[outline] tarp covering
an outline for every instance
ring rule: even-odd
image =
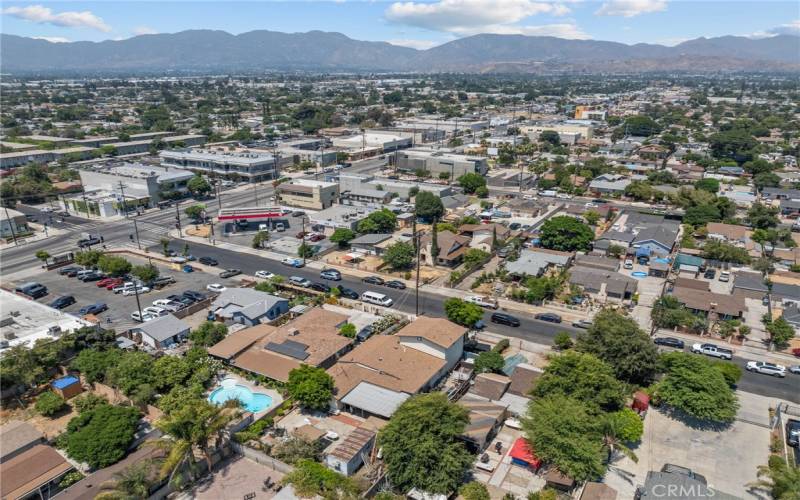
[[[530,467],[537,470],[541,464],[541,460],[536,457],[529,444],[524,438],[520,437],[514,443],[509,453],[513,463],[524,466]]]

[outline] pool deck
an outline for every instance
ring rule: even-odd
[[[254,418],[254,421],[258,420],[272,412],[284,402],[283,398],[280,393],[273,389],[267,387],[256,385],[252,382],[242,378],[237,375],[228,373],[219,383],[218,382],[206,396],[207,397],[216,390],[222,387],[222,381],[229,379],[235,380],[237,385],[244,386],[252,392],[267,395],[272,399],[272,403],[263,410],[253,414]]]

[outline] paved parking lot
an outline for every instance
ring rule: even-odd
[[[234,223],[217,224],[215,232],[220,235],[219,240],[234,244],[250,247],[254,237],[258,233],[260,224],[269,224],[270,240],[264,245],[271,250],[294,257],[298,256],[298,248],[303,241],[295,236],[303,230],[302,218],[290,216],[263,222],[252,222],[245,228],[239,228]],[[315,242],[307,242],[310,246],[317,247],[317,253],[335,244],[326,239]],[[272,226],[278,222],[282,222],[286,228],[284,232],[273,231]],[[306,219],[305,232],[311,232],[315,230]],[[322,228],[317,228],[318,232],[322,233]]]
[[[59,275],[55,270],[29,277],[26,281],[37,281],[48,288],[49,294],[37,301],[48,304],[61,295],[71,295],[75,297],[76,303],[67,307],[63,311],[77,315],[80,308],[95,303],[102,302],[108,304],[108,311],[98,314],[101,319],[108,322],[104,325],[120,332],[137,324],[129,318],[131,313],[137,309],[136,296],[124,296],[96,286],[96,282],[84,283],[74,278]],[[185,273],[171,269],[168,265],[155,263],[159,269],[161,276],[173,276],[177,283],[140,295],[141,308],[150,306],[153,301],[175,294],[180,294],[187,289],[206,293],[206,285],[210,283],[220,283],[226,286],[238,285],[238,279],[220,279],[217,275],[197,271],[190,273]],[[128,260],[134,265],[146,264],[148,260],[127,256]]]

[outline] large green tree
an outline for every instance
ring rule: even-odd
[[[301,366],[290,371],[287,388],[289,394],[303,406],[307,408],[318,410],[323,410],[328,408],[333,394],[334,382],[331,376],[326,373],[324,369],[302,364]]]
[[[467,450],[461,438],[469,420],[466,408],[449,402],[445,393],[438,392],[413,396],[405,401],[395,412],[389,422],[380,433],[379,442],[383,448],[388,477],[394,487],[403,492],[415,488],[432,493],[450,494],[457,490],[472,463],[473,457]]]
[[[65,433],[58,437],[58,444],[65,449],[69,457],[80,462],[85,462],[94,468],[101,468],[109,466],[124,457],[133,439],[140,415],[136,408],[128,406],[113,406],[105,403],[101,403],[93,408],[81,413],[69,421]]]
[[[211,346],[219,342],[224,339],[228,332],[227,326],[221,323],[211,321],[207,321],[191,331],[189,337],[191,341],[200,346]]]
[[[338,244],[340,248],[347,247],[350,241],[356,238],[356,233],[350,229],[346,228],[337,228],[334,232],[330,237],[330,241]]]
[[[357,229],[361,233],[390,233],[395,230],[397,222],[397,218],[395,214],[386,208],[372,213],[358,223]]]
[[[428,191],[420,191],[415,198],[415,215],[427,221],[441,218],[445,211],[445,210],[440,197]]]
[[[97,265],[102,271],[112,276],[121,276],[131,271],[132,265],[128,260],[123,257],[104,254],[98,260]]]
[[[485,177],[479,174],[475,173],[465,173],[464,175],[460,176],[457,180],[459,184],[464,190],[465,193],[470,194],[474,194],[480,188],[486,186],[486,181]]]
[[[481,307],[457,298],[449,298],[444,303],[444,308],[447,319],[462,326],[471,327],[484,316]]]
[[[558,216],[549,219],[542,225],[540,238],[542,246],[549,249],[564,251],[589,250],[595,235],[590,228],[585,224],[570,216]]]
[[[407,242],[399,241],[387,247],[382,257],[383,262],[395,270],[410,269],[414,263],[415,254],[413,245]]]
[[[187,182],[187,188],[194,196],[201,195],[205,195],[211,192],[212,188],[206,179],[201,176],[202,175],[197,174]]]
[[[658,353],[648,334],[641,330],[633,319],[610,309],[605,309],[596,315],[591,326],[586,333],[578,336],[577,347],[579,351],[590,353],[609,364],[612,368],[617,378],[636,384],[648,384],[653,380],[657,369]]]
[[[577,399],[586,404],[588,410],[597,413],[604,411],[613,411],[621,408],[624,402],[625,392],[623,384],[615,378],[612,368],[607,364],[591,354],[568,351],[563,354],[553,357],[545,369],[544,374],[536,380],[531,394],[536,397],[542,397],[555,394],[560,394]]]
[[[654,394],[659,401],[692,417],[702,420],[724,424],[733,422],[739,405],[736,397],[722,373],[707,359],[691,354],[680,352],[671,352],[661,356],[660,363],[664,376],[655,386]]]
[[[536,398],[530,405],[527,416],[523,421],[523,427],[526,436],[537,456],[545,462],[551,464],[578,481],[595,480],[605,473],[603,447],[600,431],[599,421],[583,401],[560,394],[554,394]]]

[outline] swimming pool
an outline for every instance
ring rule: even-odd
[[[209,395],[208,400],[215,405],[224,405],[228,400],[238,399],[247,411],[254,413],[262,411],[272,405],[272,398],[266,394],[254,393],[248,388],[242,385],[237,384],[235,379],[225,379],[219,384],[221,385]]]
[[[638,279],[639,278],[643,278],[647,276],[647,273],[640,271],[635,271],[631,273],[631,276]]]
[[[668,264],[670,263],[670,259],[666,258],[656,258],[655,257],[654,262],[665,263],[663,264]]]

